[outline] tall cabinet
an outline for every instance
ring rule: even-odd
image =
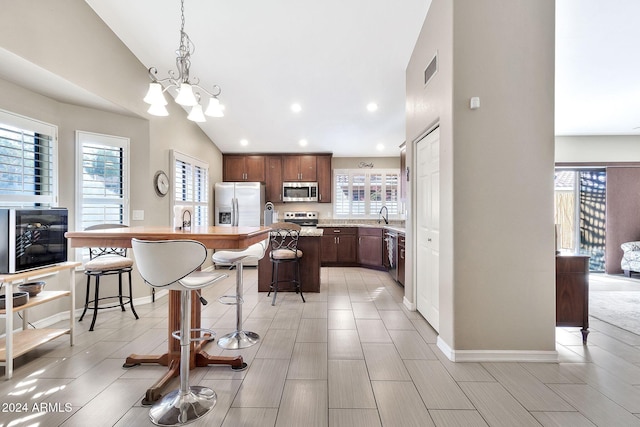
[[[583,341],[586,345],[587,340],[589,323],[589,281],[588,277],[589,273],[589,256],[573,255],[558,255],[556,258],[556,325],[561,327],[572,326],[576,326],[581,327]]]

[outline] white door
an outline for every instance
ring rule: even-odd
[[[421,139],[416,146],[416,204],[417,208],[416,217],[416,232],[417,255],[414,262],[416,266],[416,305],[418,310],[437,332],[439,328],[439,230],[440,226],[439,215],[440,206],[439,179],[439,128],[436,129]]]

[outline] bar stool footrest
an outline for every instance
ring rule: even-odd
[[[215,338],[216,334],[214,330],[203,328],[194,328],[190,329],[190,333],[196,332],[200,332],[202,334],[198,337],[194,338],[190,338],[190,342],[211,341]],[[175,339],[180,340],[180,331],[176,330],[171,334]]]
[[[222,304],[227,305],[236,305],[243,304],[244,302],[243,297],[236,295],[226,295],[219,297],[218,301]]]

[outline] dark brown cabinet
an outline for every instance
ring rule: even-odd
[[[300,272],[301,288],[303,293],[310,292],[320,292],[320,256],[321,238],[317,236],[300,236],[298,243],[298,247],[304,254],[300,260]],[[265,256],[259,260],[258,267],[258,292],[268,292],[270,287],[273,264],[270,260],[271,247],[268,245]],[[283,263],[279,268],[279,275],[281,280],[289,280],[294,278],[294,271],[295,263]],[[289,283],[282,283],[278,292],[291,290],[293,286]]]
[[[287,156],[283,156],[283,161],[282,176],[283,180],[288,182],[292,181],[315,182],[317,181],[317,172],[316,155],[289,155]]]
[[[558,255],[556,258],[556,325],[565,327],[570,326],[580,326],[584,343],[586,344],[588,332],[588,316],[589,284],[588,280],[589,270],[589,256],[562,256]]]
[[[331,159],[331,155],[318,155],[316,158],[317,178],[318,186],[318,203],[331,203],[332,199],[332,180]]]
[[[322,265],[354,265],[357,261],[357,228],[353,227],[323,227],[324,230],[321,242],[321,259]]]
[[[267,167],[266,180],[266,200],[274,203],[282,203],[282,156],[267,156],[266,163]]]
[[[398,250],[397,273],[397,280],[400,284],[404,286],[405,282],[405,234],[398,233]]]
[[[261,155],[223,155],[223,180],[229,182],[247,181],[248,182],[265,182],[265,156]]]
[[[358,260],[359,264],[371,267],[379,268],[383,268],[383,229],[379,228],[359,228],[358,233]]]

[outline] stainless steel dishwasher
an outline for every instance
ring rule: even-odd
[[[398,272],[397,268],[398,254],[398,236],[397,232],[390,230],[385,230],[385,238],[387,249],[387,254],[389,262],[389,273],[396,282],[398,279]]]

